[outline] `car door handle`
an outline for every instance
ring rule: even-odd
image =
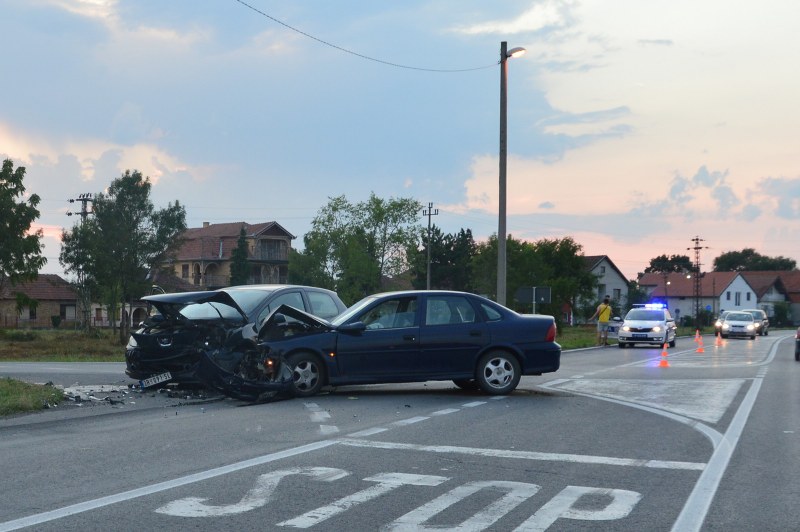
[[[416,339],[415,335],[408,334],[410,335],[404,335],[403,338],[404,340],[409,341],[415,341]]]

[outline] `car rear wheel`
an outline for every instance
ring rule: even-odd
[[[515,389],[518,384],[521,377],[521,370],[520,365],[514,356],[507,352],[501,351],[493,351],[486,354],[479,359],[476,375],[476,380],[480,388],[486,393],[493,395],[504,395],[509,393]]]
[[[464,390],[475,390],[479,389],[478,383],[473,379],[457,379],[452,381],[456,386]]]
[[[291,355],[287,360],[290,370],[291,368],[294,390],[296,395],[302,397],[306,397],[314,395],[318,393],[324,384],[324,369],[318,357],[311,353],[303,352]]]

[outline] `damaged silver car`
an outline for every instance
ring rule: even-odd
[[[185,384],[203,384],[203,380],[197,377],[197,367],[204,355],[212,354],[219,357],[232,356],[236,353],[247,353],[256,348],[258,325],[278,307],[284,305],[305,310],[314,315],[329,318],[336,316],[346,308],[335,292],[319,288],[291,285],[246,285],[211,291],[151,295],[143,298],[155,311],[131,335],[126,351],[126,374],[145,387],[165,382],[175,382]]]

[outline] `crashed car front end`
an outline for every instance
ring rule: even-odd
[[[197,366],[204,354],[220,351],[234,351],[257,335],[255,329],[244,313],[227,293],[210,291],[174,294],[163,294],[144,298],[157,312],[142,323],[139,329],[131,333],[125,354],[127,376],[140,381],[143,386],[169,381],[185,384],[203,384],[196,374]],[[207,310],[207,315],[195,315],[198,308]]]
[[[281,347],[281,341],[329,331],[331,328],[330,324],[307,313],[286,305],[281,305],[265,319],[256,339],[242,345],[237,350],[205,350],[196,369],[196,375],[207,386],[232,398],[250,402],[263,402],[293,396],[295,391],[295,379],[294,370],[287,360]]]

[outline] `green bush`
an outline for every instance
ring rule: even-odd
[[[61,316],[57,315],[53,315],[52,317],[51,315],[51,321],[53,328],[58,328],[61,322]]]

